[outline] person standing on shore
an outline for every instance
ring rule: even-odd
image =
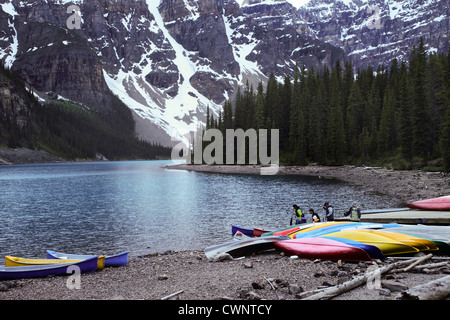
[[[306,216],[302,211],[300,207],[295,204],[293,206],[293,210],[295,214],[296,219],[295,222],[296,226],[298,224],[307,223]]]
[[[325,202],[323,208],[325,211],[325,216],[324,220],[327,221],[334,221],[334,211],[332,206],[327,202]]]
[[[347,216],[350,215],[350,220],[355,222],[359,222],[361,217],[361,211],[356,204],[353,204],[351,208],[343,215]]]
[[[320,222],[320,218],[318,214],[316,213],[315,213],[314,209],[310,208],[309,210],[309,214],[310,213],[312,218],[312,222],[315,223]]]

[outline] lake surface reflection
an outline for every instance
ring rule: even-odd
[[[99,162],[0,166],[0,252],[2,256],[7,255],[30,257],[45,257],[45,249],[74,253],[110,254],[130,250],[130,256],[136,256],[155,251],[197,249],[231,240],[231,224],[275,228],[288,226],[292,204],[296,203],[306,210],[311,207],[323,217],[322,204],[328,200],[335,208],[339,217],[354,201],[366,209],[397,207],[400,203],[399,199],[370,192],[361,187],[334,180],[297,176],[228,175],[169,170],[162,167],[173,163],[169,161],[132,161],[128,162]]]

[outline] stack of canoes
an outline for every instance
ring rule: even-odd
[[[265,250],[275,249],[289,255],[295,255],[300,258],[333,260],[364,261],[376,259],[385,259],[386,256],[412,254],[419,252],[429,252],[446,255],[450,254],[450,226],[442,226],[400,225],[395,223],[383,224],[363,222],[324,222],[320,223],[296,225],[270,231],[264,230],[260,233],[255,233],[256,228],[245,228],[246,233],[234,226],[233,232],[245,234],[244,238],[216,246],[206,248],[205,252],[208,258],[221,253],[228,253],[234,257],[251,254]]]
[[[88,273],[102,270],[106,267],[116,267],[125,266],[128,261],[128,252],[124,252],[114,255],[78,255],[68,254],[47,250],[47,259],[33,259],[9,256],[5,256],[5,266],[0,266],[0,280],[12,279],[31,278],[72,274],[74,270],[83,273]]]

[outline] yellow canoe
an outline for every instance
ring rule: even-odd
[[[438,248],[434,242],[428,239],[421,238],[411,235],[394,232],[387,230],[368,230],[368,232],[376,233],[384,236],[401,242],[416,248],[420,251],[431,251],[438,250]]]
[[[24,258],[9,256],[5,256],[5,267],[19,267],[36,265],[57,264],[74,263],[82,261],[81,259],[73,260],[50,259],[36,259]],[[97,260],[97,270],[99,271],[104,269],[105,265],[105,256],[99,256]]]
[[[420,251],[416,248],[404,243],[380,234],[373,233],[372,230],[363,229],[359,230],[345,230],[327,234],[323,237],[335,237],[344,238],[361,242],[366,244],[373,245],[377,247],[382,251],[384,255],[404,254],[417,252]]]
[[[337,225],[343,225],[353,223],[351,222],[346,222],[334,221],[332,222],[327,222],[317,223],[307,227],[308,228],[301,228],[298,230],[296,230],[288,234],[287,235],[292,238],[296,238],[295,237],[294,235],[299,233],[312,231],[314,230],[321,229]]]

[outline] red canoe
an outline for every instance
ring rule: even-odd
[[[302,238],[298,239],[293,239],[274,242],[275,247],[289,255],[296,255],[300,258],[311,259],[334,260],[357,261],[371,261],[371,259],[365,250],[337,241],[331,239],[321,238]]]
[[[418,201],[407,204],[409,208],[425,210],[442,210],[446,211],[450,210],[450,196],[444,196],[442,197],[434,198],[423,200]]]
[[[260,228],[254,227],[253,231],[253,235],[256,237],[260,237],[262,234],[266,233],[271,232],[270,230],[266,230],[262,228]]]

